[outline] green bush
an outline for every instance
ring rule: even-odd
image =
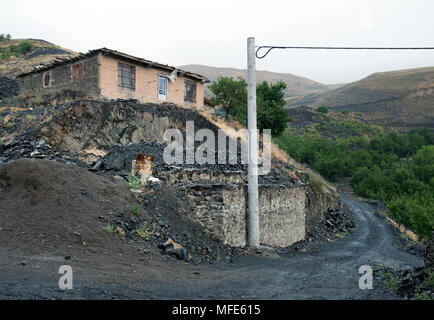
[[[33,51],[35,47],[32,43],[26,40],[23,41],[17,45],[13,45],[13,44],[3,49],[0,54],[0,60],[6,60],[10,58],[12,56],[18,57],[21,55],[25,55]]]
[[[322,113],[327,114],[329,111],[328,107],[324,106],[320,106],[315,110],[318,112]]]
[[[384,202],[393,218],[405,225],[420,235],[427,237],[434,228],[434,134],[426,129],[418,128],[406,134],[399,134],[394,132],[378,133],[369,139],[365,136],[337,139],[333,142],[317,134],[307,133],[297,134],[288,129],[279,137],[273,140],[295,160],[308,164],[326,178],[334,181],[342,177],[350,177],[350,183],[355,193],[368,198],[380,200]],[[347,126],[365,128],[353,122]]]

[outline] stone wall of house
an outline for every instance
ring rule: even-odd
[[[66,89],[79,91],[86,95],[94,96],[100,94],[99,83],[99,66],[98,55],[96,55],[87,59],[77,62],[61,65],[54,67],[48,71],[42,71],[24,76],[18,78],[20,94],[32,96],[56,93]],[[81,62],[83,65],[83,76],[81,80],[72,81],[72,65],[76,64]],[[50,72],[50,84],[45,88],[43,80],[46,72]]]
[[[177,171],[158,172],[158,176],[185,192],[186,199],[196,209],[191,212],[189,218],[199,223],[207,233],[226,244],[241,247],[246,246],[247,224],[247,186],[245,182],[245,174],[234,172],[216,172],[212,173],[202,170],[189,170],[181,169]],[[305,210],[305,203],[306,195],[304,186],[274,185],[260,185],[259,189],[260,235],[261,244],[284,247],[304,239],[306,235]]]

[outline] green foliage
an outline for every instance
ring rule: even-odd
[[[140,185],[138,177],[135,176],[131,174],[130,173],[128,179],[127,184],[130,189],[136,190],[140,189]]]
[[[103,230],[109,234],[113,234],[114,232],[114,227],[110,225],[106,225],[104,228],[103,226]]]
[[[257,85],[257,103],[258,107],[257,112],[257,121],[259,130],[268,129],[272,129],[271,133],[273,137],[279,136],[285,129],[289,120],[283,107],[284,107],[286,103],[284,99],[284,90],[286,89],[286,85],[284,82],[280,81],[275,84],[269,84],[265,80],[263,82]]]
[[[414,293],[413,300],[432,300],[426,291],[421,291],[420,287],[418,286],[416,286]]]
[[[135,206],[134,208],[133,206],[130,210],[131,213],[137,216],[141,215],[140,214],[140,208],[139,206]]]
[[[0,34],[0,42],[9,40],[11,39],[11,35],[9,34],[4,35],[6,34]]]
[[[272,135],[275,137],[280,135],[286,127],[286,125],[289,120],[283,107],[285,106],[284,91],[286,88],[286,84],[280,81],[275,84],[270,84],[265,81],[257,85],[257,122],[259,130],[268,129],[272,129]],[[219,105],[225,110],[227,115],[232,115],[236,120],[245,125],[247,124],[247,84],[244,79],[240,78],[234,80],[233,78],[221,77],[210,85],[210,90],[215,96],[211,100],[214,104]]]
[[[345,115],[348,115],[349,113],[349,111],[347,110],[342,110],[341,113]]]
[[[212,103],[219,105],[225,110],[227,115],[231,114],[238,120],[244,124],[246,123],[246,119],[247,113],[246,114],[247,98],[247,84],[245,80],[241,78],[235,80],[231,77],[232,78],[225,77],[221,77],[216,81],[214,82],[208,87],[215,96],[211,100]]]
[[[0,54],[0,60],[4,60],[8,59],[12,56],[18,57],[21,55],[25,55],[33,51],[34,49],[34,45],[30,42],[26,40],[23,41],[18,44],[20,45],[15,45],[13,44],[3,49]]]
[[[148,230],[145,224],[142,224],[136,231],[137,235],[141,238],[147,239],[151,237],[152,236],[152,232],[148,231]]]
[[[274,139],[277,144],[296,160],[308,164],[326,178],[334,181],[341,177],[351,177],[350,183],[355,193],[365,197],[383,201],[396,221],[405,225],[420,235],[428,237],[434,228],[434,134],[427,129],[419,128],[413,130],[406,134],[399,134],[395,132],[378,133],[369,139],[361,137],[342,138],[331,141],[317,134],[307,133],[301,135],[295,134],[288,129],[279,137]],[[357,126],[351,122],[345,125]]]
[[[329,111],[328,107],[324,106],[320,106],[315,110],[318,112],[322,113],[327,114]]]
[[[33,51],[34,49],[34,45],[30,42],[26,40],[27,41],[22,41],[18,46],[18,52],[23,55],[25,55]]]

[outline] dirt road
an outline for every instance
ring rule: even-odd
[[[0,254],[0,299],[49,299],[53,298],[66,299],[167,299],[398,299],[395,294],[384,290],[374,282],[374,288],[370,290],[361,290],[358,285],[359,277],[358,270],[361,265],[383,265],[401,267],[419,266],[423,264],[423,258],[411,254],[401,247],[398,234],[366,205],[348,195],[342,195],[343,201],[353,209],[358,227],[355,233],[347,238],[328,244],[322,245],[314,252],[301,253],[294,257],[284,258],[272,255],[253,256],[249,255],[237,257],[232,263],[226,264],[221,263],[195,266],[171,260],[159,266],[139,266],[133,262],[113,257],[110,266],[92,265],[88,262],[70,262],[78,272],[74,274],[74,290],[61,291],[58,287],[56,270],[59,264],[69,264],[60,258],[46,259],[38,264],[38,269],[24,271],[22,267],[5,260],[5,255]]]

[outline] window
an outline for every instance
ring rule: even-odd
[[[79,81],[83,79],[83,63],[78,63],[71,66],[72,81]]]
[[[184,101],[187,102],[196,102],[196,94],[197,86],[196,82],[195,82],[187,80],[185,82],[185,90]]]
[[[158,99],[163,101],[167,100],[168,90],[168,79],[166,75],[158,75]]]
[[[127,64],[119,63],[118,64],[118,87],[124,89],[131,90],[135,91],[135,67]]]
[[[43,74],[43,87],[45,88],[50,86],[51,84],[51,71],[48,71]]]

